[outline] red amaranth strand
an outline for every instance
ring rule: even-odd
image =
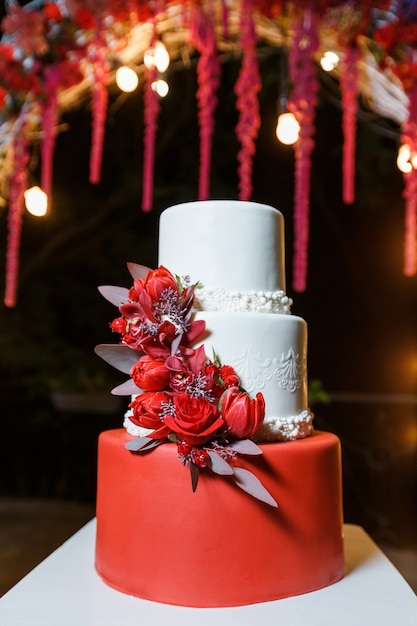
[[[90,183],[95,184],[100,183],[104,139],[108,98],[107,83],[108,85],[108,69],[107,64],[100,51],[97,51],[97,58],[94,64],[94,83],[92,95],[92,141],[90,155],[90,174],[89,179]]]
[[[156,78],[156,69],[153,67],[145,70],[144,103],[144,120],[145,124],[144,139],[143,179],[142,202],[142,207],[143,211],[147,212],[151,211],[153,202],[154,160],[155,162],[155,145],[157,129],[157,121],[160,109],[158,93],[153,89],[152,84]]]
[[[260,126],[260,119],[258,95],[261,85],[258,62],[256,51],[256,44],[257,40],[254,21],[254,0],[243,0],[242,5],[240,28],[241,35],[240,42],[243,57],[241,70],[235,86],[235,92],[237,96],[236,106],[239,112],[239,119],[236,129],[236,134],[241,146],[238,153],[239,195],[239,200],[246,201],[250,199],[252,192],[252,182],[253,160],[256,150],[255,144]]]
[[[201,54],[197,66],[197,73],[198,87],[197,91],[198,115],[200,134],[200,164],[199,187],[199,201],[207,200],[209,196],[212,143],[212,138],[214,130],[214,114],[217,104],[216,92],[220,81],[220,64],[217,53],[217,46],[212,13],[203,10],[200,6],[195,5],[192,9],[190,24],[190,39]]]
[[[41,180],[41,186],[48,198],[49,207],[51,204],[52,180],[53,172],[53,159],[57,129],[58,117],[58,111],[57,94],[56,89],[51,89],[46,100],[42,107],[41,116],[42,133],[43,133],[41,145],[41,161],[42,165]]]
[[[353,204],[355,197],[355,163],[356,141],[356,118],[358,107],[358,64],[361,54],[357,47],[348,47],[342,60],[342,71],[340,77],[340,81],[342,104],[342,121],[344,141],[343,146],[343,201],[347,204]]]
[[[314,134],[315,110],[319,85],[316,73],[314,57],[318,47],[318,40],[315,15],[310,9],[306,9],[302,17],[297,20],[294,26],[294,39],[289,56],[289,73],[293,86],[293,90],[288,106],[295,116],[300,126],[300,135],[295,147],[295,182],[294,205],[294,249],[293,272],[293,287],[296,292],[305,292],[306,284],[308,257],[310,180],[311,170],[311,155],[314,148]]]
[[[403,272],[405,276],[412,277],[417,273],[417,253],[416,249],[417,245],[417,170],[412,168],[410,172],[403,174],[405,188],[404,189],[403,196],[405,200],[405,226],[404,259]],[[408,145],[412,155],[417,154],[417,86],[415,86],[409,98],[409,116],[407,122],[403,123],[401,141],[403,145]]]
[[[28,140],[24,123],[22,124],[14,138],[13,152],[14,156],[14,168],[10,180],[9,210],[8,217],[8,231],[6,265],[6,279],[4,305],[11,308],[15,306],[17,301],[17,289],[19,269],[19,252],[21,237],[22,220],[24,208],[24,192],[27,186],[27,170],[29,159]]]

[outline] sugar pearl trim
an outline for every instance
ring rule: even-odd
[[[258,443],[262,442],[281,441],[287,441],[299,439],[307,437],[311,435],[313,431],[313,426],[312,424],[314,416],[308,408],[297,415],[285,418],[273,417],[266,418],[262,425],[255,435],[255,439]]]
[[[280,290],[276,291],[257,291],[253,290],[248,292],[236,291],[229,291],[218,287],[212,288],[197,286],[195,293],[194,305],[197,310],[206,311],[252,312],[291,314],[292,299],[287,296],[284,291]]]

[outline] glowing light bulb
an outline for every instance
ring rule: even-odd
[[[161,97],[165,97],[168,93],[169,89],[169,85],[166,81],[162,79],[157,79],[159,80],[154,81],[151,86],[154,91]]]
[[[323,70],[329,72],[335,69],[339,62],[339,57],[336,52],[330,51],[326,51],[323,55],[320,60],[320,64]]]
[[[122,91],[126,93],[130,93],[134,91],[137,87],[139,81],[136,72],[132,69],[126,66],[122,66],[117,69],[116,74],[116,82],[118,86]]]
[[[417,157],[414,156],[410,163],[411,153],[410,149],[408,145],[404,144],[404,145],[400,146],[397,157],[397,166],[400,171],[404,173],[408,173],[412,171],[413,167],[412,161]]]
[[[33,186],[24,192],[25,205],[28,212],[35,216],[45,216],[47,212],[48,202],[47,194],[37,186]]]
[[[300,126],[293,113],[286,112],[279,115],[276,130],[276,136],[280,142],[286,145],[291,145],[295,143],[298,139],[300,130]]]
[[[170,59],[169,54],[165,46],[161,41],[157,41],[154,46],[147,49],[144,54],[144,63],[147,68],[150,69],[154,67],[161,73],[165,72],[168,68],[170,63]]]

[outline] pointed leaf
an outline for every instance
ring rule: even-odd
[[[96,354],[105,361],[123,373],[129,374],[132,367],[139,359],[142,353],[127,346],[116,344],[101,344],[96,346],[94,350]]]
[[[251,455],[262,455],[263,451],[253,441],[248,439],[238,440],[227,446],[240,454]]]
[[[121,287],[114,286],[108,285],[97,287],[102,296],[112,304],[118,307],[122,304],[127,302],[129,299],[128,293],[128,289]]]
[[[138,264],[130,262],[128,262],[127,265],[129,272],[134,279],[141,279],[145,278],[147,274],[151,271],[152,271],[151,268]]]
[[[161,441],[155,440],[144,436],[142,437],[136,438],[130,441],[125,444],[126,449],[132,452],[137,452],[141,451],[142,452],[150,450],[159,445],[160,445]]]
[[[111,390],[111,394],[117,396],[141,395],[145,392],[138,388],[135,384],[132,379],[129,379],[123,383],[122,383]]]
[[[194,462],[190,461],[189,465],[190,471],[191,481],[192,487],[192,491],[195,492],[197,487],[199,476],[199,468]]]
[[[229,464],[216,452],[212,450],[206,450],[210,458],[211,463],[210,464],[210,469],[215,473],[221,475],[233,475],[233,470]]]
[[[268,491],[263,486],[257,477],[249,471],[243,468],[235,467],[237,468],[233,468],[234,478],[236,483],[241,489],[261,501],[273,507],[277,508],[278,504]]]

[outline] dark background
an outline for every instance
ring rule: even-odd
[[[0,496],[56,498],[94,502],[97,434],[103,429],[120,426],[126,403],[107,412],[96,403],[93,410],[57,408],[54,392],[104,391],[108,399],[108,390],[120,381],[119,375],[93,355],[96,343],[113,341],[108,325],[116,310],[99,296],[98,284],[130,285],[126,261],[156,266],[158,217],[162,210],[175,203],[197,199],[199,139],[195,98],[196,82],[194,70],[171,70],[171,92],[161,103],[156,155],[154,209],[147,215],[141,211],[143,128],[142,92],[123,97],[111,90],[104,151],[102,182],[94,187],[87,182],[92,118],[89,97],[63,116],[64,127],[57,140],[54,167],[53,207],[45,219],[24,215],[19,296],[15,309],[0,308]],[[309,328],[309,376],[328,396],[326,404],[312,395],[317,427],[338,433],[343,444],[345,520],[363,525],[375,538],[397,545],[417,545],[417,334],[416,321],[417,279],[402,276],[404,224],[403,180],[396,166],[399,130],[392,122],[376,117],[362,105],[358,121],[356,201],[351,207],[342,203],[342,122],[337,84],[323,77],[316,122],[316,147],[313,155],[308,286],[304,294],[292,292],[292,216],[294,173],[294,149],[280,145],[275,136],[279,62],[275,54],[267,54],[262,61],[263,88],[260,95],[262,122],[255,161],[253,200],[277,206],[286,218],[287,292],[294,300],[293,313],[306,318]],[[224,63],[213,147],[211,197],[237,199],[237,144],[234,132],[236,121],[234,88],[239,62]],[[4,276],[7,223],[6,209],[0,209],[0,276]],[[32,165],[33,179],[39,178],[38,150],[34,148]],[[190,233],[183,233],[177,245],[186,245]]]

